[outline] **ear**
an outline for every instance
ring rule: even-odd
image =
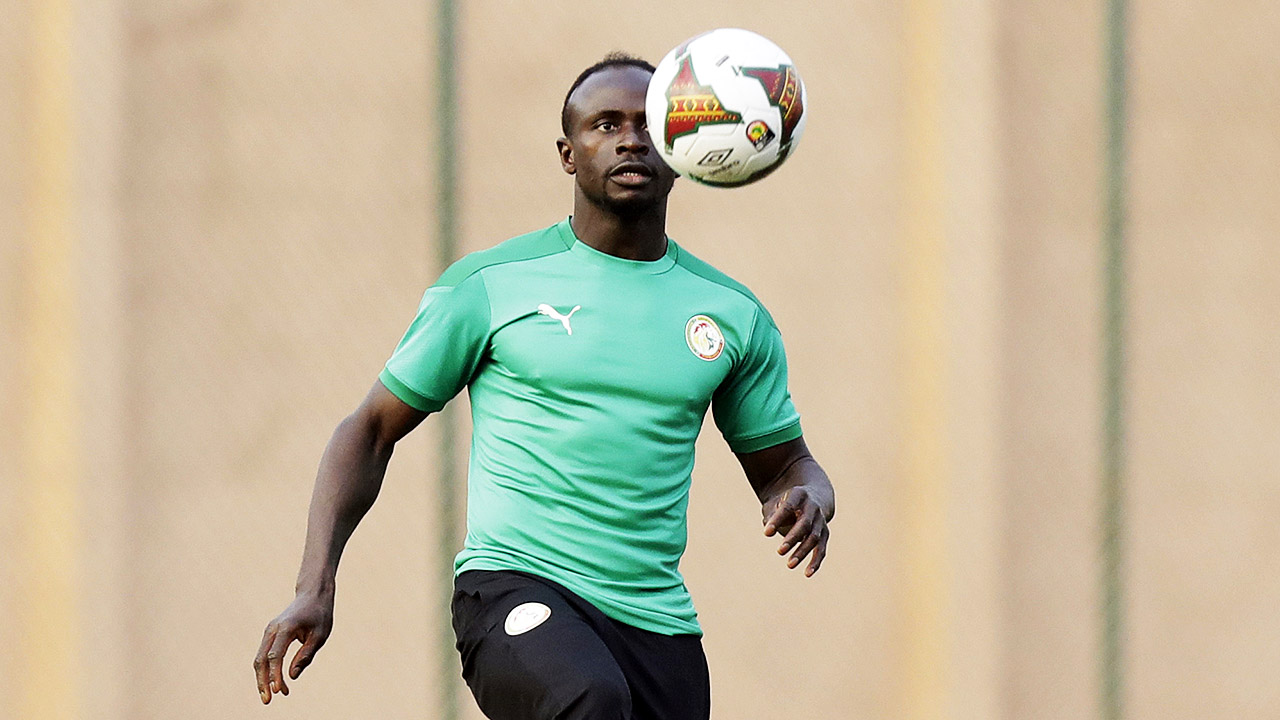
[[[571,175],[576,174],[576,166],[570,141],[566,138],[562,137],[556,141],[557,148],[563,171]]]

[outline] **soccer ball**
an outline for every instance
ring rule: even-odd
[[[677,173],[713,187],[738,187],[755,181],[776,170],[794,150],[804,130],[807,98],[804,86],[789,56],[767,38],[743,29],[719,28],[686,40],[665,56],[657,66],[646,92],[646,112],[650,136],[660,155]]]

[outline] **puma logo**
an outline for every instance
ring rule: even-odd
[[[540,314],[545,315],[561,322],[570,337],[573,333],[570,323],[570,319],[574,313],[581,309],[580,305],[575,306],[567,315],[562,315],[554,308],[545,303],[538,306],[537,311]]]

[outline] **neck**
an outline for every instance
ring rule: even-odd
[[[613,211],[596,205],[580,195],[575,198],[574,213],[570,223],[575,235],[581,242],[599,251],[629,260],[651,261],[663,258],[667,249],[665,226],[666,203],[664,199],[651,208],[632,215],[621,215]]]

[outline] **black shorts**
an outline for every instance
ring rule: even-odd
[[[708,670],[699,635],[665,635],[647,631],[610,619],[591,604],[552,581],[524,573],[508,571],[466,571],[456,578],[452,602],[453,624],[464,677],[482,711],[493,720],[708,720],[710,713],[710,690]]]

